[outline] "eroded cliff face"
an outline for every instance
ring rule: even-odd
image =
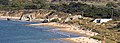
[[[21,17],[23,15],[29,14],[33,14],[36,18],[43,17],[48,13],[52,11],[46,10],[18,10],[16,11],[0,11],[0,16],[6,16],[17,17]]]
[[[41,9],[39,10],[23,10],[9,11],[0,11],[0,16],[4,16],[13,17],[22,17],[24,15],[29,16],[29,14],[32,18],[33,19],[41,19],[39,18],[44,19],[51,18],[56,17],[56,16],[60,18],[63,17],[67,17],[69,15],[67,13],[59,12],[53,10],[49,10]]]

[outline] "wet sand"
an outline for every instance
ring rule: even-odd
[[[46,23],[34,24],[30,24],[27,26],[49,26],[54,27],[58,30],[66,32],[70,32],[78,34],[84,34],[88,36],[93,36],[99,34],[94,32],[82,30],[72,25],[64,24],[62,24],[53,22],[51,23]]]

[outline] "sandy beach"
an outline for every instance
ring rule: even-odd
[[[44,23],[34,24],[30,24],[26,26],[51,26],[56,28],[56,29],[61,31],[74,33],[85,37],[81,37],[69,38],[61,38],[59,39],[63,40],[73,43],[100,43],[102,42],[88,37],[93,36],[94,36],[98,34],[98,33],[93,32],[89,31],[82,30],[73,25],[64,24],[52,22],[50,23]]]
[[[89,31],[82,30],[76,27],[76,26],[66,24],[62,24],[53,22],[51,23],[46,23],[34,24],[30,24],[27,26],[49,26],[54,27],[61,31],[70,32],[77,34],[83,34],[89,36],[94,36],[98,34],[98,33],[93,32]]]
[[[103,43],[101,41],[97,40],[87,37],[77,37],[73,38],[59,38],[62,40],[69,41],[67,42],[74,43]]]

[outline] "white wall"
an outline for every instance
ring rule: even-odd
[[[107,22],[113,19],[95,19],[93,22],[97,23],[97,20],[100,20],[100,23]]]

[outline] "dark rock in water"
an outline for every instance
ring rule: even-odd
[[[120,43],[120,42],[116,42],[119,43]]]
[[[116,31],[119,32],[120,32],[120,30]]]
[[[7,22],[8,21],[11,19],[7,18]]]
[[[47,23],[48,21],[49,20],[45,20],[41,23]]]

